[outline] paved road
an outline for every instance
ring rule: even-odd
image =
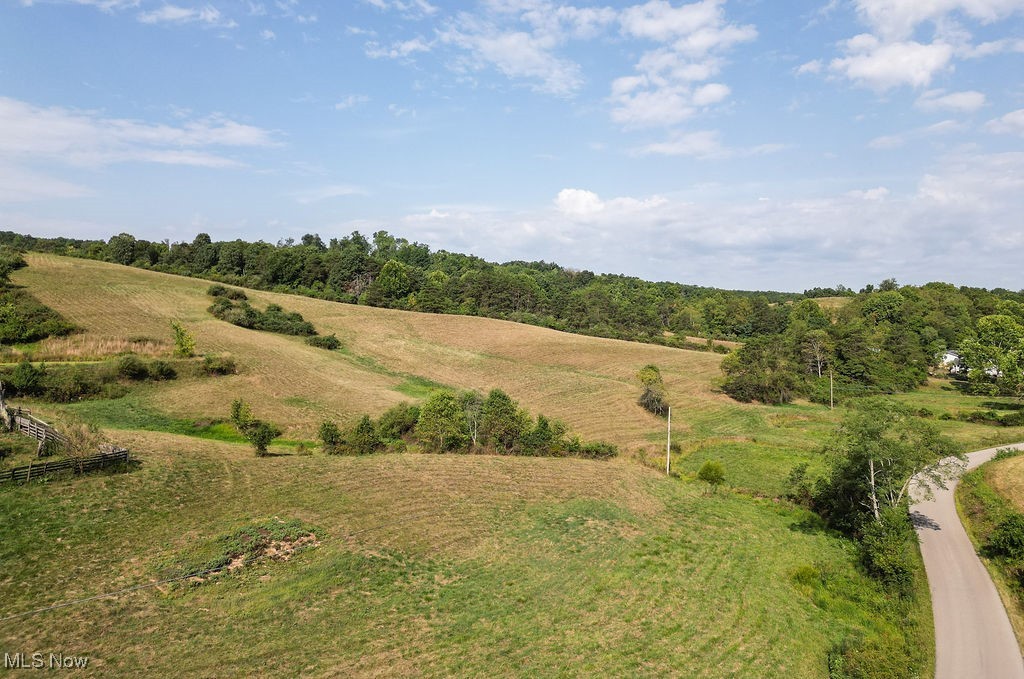
[[[953,496],[956,481],[947,490],[936,489],[933,500],[920,500],[920,494],[916,492],[910,510],[920,541],[932,598],[936,637],[936,679],[1024,679],[1024,661],[1005,610],[987,571],[977,556],[956,512]],[[968,470],[992,458],[998,448],[993,448],[968,454]],[[1012,447],[1024,448],[1024,443]]]

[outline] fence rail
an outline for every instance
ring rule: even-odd
[[[81,458],[71,458],[62,460],[45,462],[17,467],[0,473],[0,482],[13,481],[27,481],[40,476],[66,470],[72,470],[78,473],[82,473],[120,463],[127,463],[131,461],[130,452],[123,448],[112,448],[111,450],[87,457]]]

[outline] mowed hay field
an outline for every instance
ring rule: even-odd
[[[218,537],[275,517],[301,520],[316,528],[319,545],[281,561],[264,561],[196,585],[170,584],[0,622],[0,648],[85,655],[103,676],[548,676],[823,677],[828,650],[844,638],[896,633],[878,614],[885,606],[876,587],[856,571],[848,543],[806,527],[806,515],[773,503],[727,492],[707,496],[698,485],[664,478],[640,466],[578,460],[411,454],[358,457],[284,456],[257,459],[243,446],[150,433],[122,433],[123,441],[143,458],[138,470],[0,488],[0,596],[3,616],[161,579]]]
[[[289,438],[312,438],[321,420],[329,418],[348,425],[364,413],[376,416],[394,404],[423,397],[422,380],[462,389],[504,389],[533,413],[561,419],[584,438],[603,440],[628,448],[649,444],[649,436],[663,427],[662,422],[635,404],[642,388],[634,374],[646,363],[658,364],[664,374],[670,400],[682,403],[695,415],[730,401],[710,388],[719,374],[720,355],[574,335],[498,320],[377,309],[249,290],[250,301],[259,308],[271,302],[300,313],[323,334],[336,333],[344,344],[344,352],[330,352],[305,345],[302,339],[240,328],[214,318],[206,310],[213,300],[205,294],[209,282],[86,260],[31,254],[28,268],[17,272],[13,280],[87,331],[76,340],[88,344],[107,338],[147,337],[168,341],[171,320],[179,320],[195,334],[199,352],[229,352],[237,361],[241,374],[203,382],[201,390],[187,380],[140,392],[142,405],[172,417],[200,420],[226,417],[230,400],[241,395],[252,404],[256,415],[283,425]],[[681,411],[676,419],[681,433],[687,429],[687,416]]]
[[[856,569],[853,545],[819,530],[809,514],[782,503],[728,490],[709,495],[697,482],[666,477],[628,457],[607,462],[455,455],[383,454],[356,458],[283,454],[256,459],[248,446],[164,433],[183,424],[225,418],[231,399],[242,395],[261,416],[286,426],[292,439],[310,438],[323,417],[349,423],[363,411],[376,415],[397,401],[422,399],[432,382],[459,388],[503,388],[532,411],[564,419],[585,438],[610,440],[652,465],[663,448],[664,422],[638,408],[635,372],[647,362],[661,366],[672,402],[674,431],[683,446],[674,463],[685,473],[703,457],[726,459],[728,484],[770,495],[796,462],[817,452],[836,415],[808,403],[781,408],[736,404],[713,390],[720,356],[576,336],[493,320],[403,313],[252,291],[254,304],[278,303],[345,341],[345,352],[326,352],[292,338],[236,328],[207,314],[206,282],[94,262],[33,254],[14,280],[87,330],[61,345],[70,353],[150,338],[167,341],[172,318],[194,331],[201,351],[230,352],[240,364],[240,375],[137,386],[124,398],[67,405],[31,404],[45,414],[68,410],[105,427],[110,438],[132,449],[142,464],[130,471],[0,487],[0,617],[160,580],[207,556],[217,540],[249,525],[296,518],[314,527],[320,544],[282,561],[263,561],[198,585],[168,584],[0,622],[0,649],[88,654],[105,675],[303,676],[560,676],[825,677],[828,652],[847,641],[898,637],[909,627],[924,658],[931,642],[927,605],[894,616],[894,603]]]

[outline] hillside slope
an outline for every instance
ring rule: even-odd
[[[209,315],[208,282],[88,260],[30,253],[28,268],[17,273],[13,279],[87,332],[75,339],[85,344],[99,338],[143,336],[169,339],[171,320],[179,320],[195,334],[200,352],[230,352],[240,364],[240,375],[208,382],[201,391],[188,384],[167,385],[141,398],[150,406],[173,417],[196,419],[225,417],[228,402],[243,394],[253,405],[257,415],[285,425],[291,437],[311,437],[322,418],[348,422],[365,412],[376,415],[396,403],[424,394],[419,378],[461,389],[504,389],[531,411],[562,419],[585,438],[606,440],[627,448],[641,445],[664,424],[635,404],[641,388],[634,375],[644,364],[655,363],[663,370],[670,402],[689,404],[675,419],[680,430],[707,406],[730,400],[710,391],[721,359],[720,355],[581,336],[492,319],[428,314],[356,306],[287,295],[249,291],[250,300],[258,307],[273,302],[300,313],[323,334],[336,333],[345,345],[345,352],[329,352],[305,345],[301,339],[238,328]]]

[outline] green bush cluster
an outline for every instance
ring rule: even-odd
[[[388,450],[403,450],[407,444],[413,443],[430,452],[479,452],[509,455],[542,456],[569,456],[590,459],[608,459],[619,454],[615,446],[601,442],[583,442],[577,437],[569,437],[567,427],[561,422],[539,415],[535,420],[502,390],[495,389],[485,398],[474,392],[457,393],[447,390],[435,391],[420,408],[404,403],[387,410],[376,422],[366,414],[350,429],[343,431],[327,420],[320,425],[319,437],[325,451],[334,454],[366,454]]]
[[[257,456],[261,457],[267,455],[269,444],[275,439],[282,435],[282,431],[277,425],[254,417],[249,405],[243,399],[236,399],[231,403],[230,419],[243,437],[252,445]]]
[[[10,344],[34,342],[52,336],[64,336],[75,332],[78,328],[60,316],[57,312],[41,303],[25,290],[18,288],[6,287],[0,289],[0,344]]]
[[[979,410],[961,413],[957,417],[958,420],[974,423],[1013,427],[1014,426],[1024,426],[1024,410],[1019,410],[1009,413],[1000,413],[994,410],[991,409],[987,410]]]
[[[203,359],[202,368],[203,372],[209,376],[220,376],[234,374],[238,371],[235,361],[231,356],[224,354],[217,355],[213,354],[206,354]]]
[[[0,369],[0,378],[4,383],[9,396],[37,397],[48,401],[65,403],[93,397],[117,398],[128,392],[122,382],[157,381],[177,379],[177,370],[169,362],[161,360],[146,361],[133,354],[127,354],[115,360],[94,364],[48,366],[44,363],[35,364],[27,359],[10,368]]]
[[[653,364],[649,364],[638,372],[637,376],[643,386],[643,391],[637,402],[640,406],[657,416],[664,417],[668,415],[669,406],[666,400],[664,383],[659,368]]]
[[[306,344],[316,347],[328,350],[338,350],[341,346],[341,342],[333,333],[330,335],[316,335],[308,337],[305,339]]]
[[[242,290],[235,288],[229,288],[220,284],[212,284],[207,290],[207,294],[214,297],[224,297],[231,300],[236,300],[243,301],[248,299],[247,294]]]
[[[254,308],[246,301],[235,303],[226,297],[217,297],[214,303],[207,309],[211,314],[220,319],[244,328],[297,336],[312,336],[317,334],[313,325],[307,321],[298,312],[287,312],[279,305],[271,304],[262,312]]]

